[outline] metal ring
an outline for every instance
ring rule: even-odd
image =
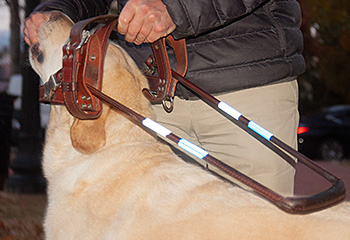
[[[171,96],[170,98],[166,100],[162,100],[162,104],[164,109],[167,113],[171,113],[173,111],[174,105],[174,100]],[[170,104],[170,105],[169,107],[166,102],[167,100]]]

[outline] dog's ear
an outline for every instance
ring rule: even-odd
[[[106,109],[98,119],[94,120],[83,120],[75,119],[75,120],[71,128],[71,132],[70,133],[73,147],[77,150],[81,152],[86,154],[90,154],[96,151],[105,145],[106,141],[106,137],[105,124],[109,109]]]

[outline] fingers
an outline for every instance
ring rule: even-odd
[[[132,42],[138,45],[144,42],[153,42],[169,34],[174,31],[176,27],[167,11],[165,6],[161,0],[129,0],[123,9],[121,13],[119,18],[118,29],[119,33],[125,35],[125,41]]]
[[[142,28],[144,21],[144,19],[137,12],[138,10],[134,7],[136,6],[126,6],[124,13],[120,15],[119,20],[118,31],[125,36],[126,41],[130,42],[134,42]]]
[[[124,35],[126,35],[128,31],[129,24],[132,20],[133,19],[136,12],[134,7],[129,7],[127,3],[127,6],[124,7],[122,12],[121,13],[119,17],[118,24],[118,32]]]
[[[133,42],[138,45],[142,44],[144,42],[148,42],[148,37],[149,37],[151,33],[153,28],[151,24],[146,24],[144,23],[141,27],[139,32],[137,34],[136,38],[133,40],[132,40],[128,42]]]
[[[147,42],[149,42],[151,43],[159,39],[160,38],[168,35],[175,30],[176,26],[172,21],[169,15],[167,19],[157,20],[155,16],[151,15],[149,18],[149,22],[154,22],[152,30],[148,36],[147,37]]]
[[[48,14],[36,12],[36,13],[31,14],[25,21],[25,26],[23,31],[24,33],[24,39],[27,44],[31,47],[35,44],[39,43],[39,35],[38,37],[39,30],[42,24],[47,21],[49,20]]]
[[[28,17],[25,21],[25,27],[23,31],[24,33],[24,39],[25,41],[30,47],[34,45],[35,43],[39,42],[38,35],[38,30],[35,26],[31,19],[29,18]]]

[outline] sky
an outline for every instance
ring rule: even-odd
[[[5,46],[9,46],[9,39],[10,35],[9,31],[10,25],[10,13],[9,8],[6,4],[4,0],[0,0],[0,49],[1,49]],[[23,10],[24,3],[24,0],[19,0],[19,3]],[[24,14],[22,10],[20,14]]]
[[[9,44],[9,24],[10,26],[9,19],[9,10],[7,6],[3,4],[0,4],[0,43],[0,48],[1,50],[4,46],[8,46]]]

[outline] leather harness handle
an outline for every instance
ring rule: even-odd
[[[175,55],[176,61],[176,72],[183,76],[186,74],[188,65],[186,44],[184,39],[182,39],[177,41],[170,35],[165,38],[162,38],[155,42],[151,44],[153,52],[153,56],[150,56],[146,61],[148,68],[153,68],[151,67],[156,66],[158,71],[158,76],[154,76],[150,74],[146,74],[149,84],[149,89],[145,88],[142,91],[144,95],[147,99],[153,103],[163,103],[163,107],[167,112],[171,112],[174,106],[168,107],[164,101],[170,101],[174,98],[176,87],[178,81],[172,77],[171,68],[167,51],[167,43],[173,50]]]
[[[82,119],[95,119],[100,116],[102,108],[102,102],[92,95],[85,84],[93,86],[100,90],[102,85],[103,65],[109,37],[113,29],[116,25],[118,21],[118,16],[112,15],[107,15],[105,16],[100,16],[82,21],[75,24],[72,28],[70,34],[70,43],[63,46],[63,68],[62,72],[63,76],[62,83],[62,93],[65,104],[70,113],[77,118]],[[102,24],[102,27],[99,27],[94,34],[90,35],[89,31],[84,30],[92,23]]]

